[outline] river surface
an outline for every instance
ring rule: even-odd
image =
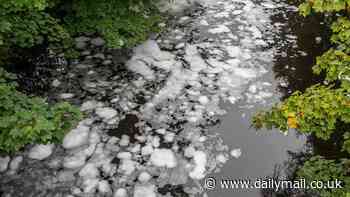
[[[306,136],[298,134],[291,130],[286,136],[277,130],[268,130],[263,129],[258,131],[251,127],[251,118],[253,114],[260,110],[265,109],[270,104],[275,103],[290,95],[294,91],[303,91],[308,87],[319,82],[321,78],[313,74],[311,68],[315,63],[315,57],[321,55],[327,47],[320,45],[320,41],[327,38],[327,31],[325,26],[320,23],[321,19],[316,17],[304,18],[299,15],[295,7],[292,6],[287,9],[283,6],[275,8],[273,16],[271,16],[272,22],[279,31],[275,41],[276,52],[268,74],[263,76],[262,80],[271,82],[272,86],[273,98],[265,99],[264,104],[256,103],[248,109],[243,106],[247,106],[247,100],[243,100],[233,106],[232,105],[224,104],[227,114],[221,118],[221,122],[214,130],[220,132],[224,137],[224,142],[231,147],[237,147],[242,149],[242,155],[240,158],[231,160],[222,168],[221,172],[211,175],[218,181],[226,179],[231,180],[247,180],[252,181],[270,178],[282,178],[288,170],[288,164],[292,159],[290,153],[298,153],[306,151],[306,147],[308,142]],[[212,196],[259,197],[271,195],[264,194],[261,189],[234,189],[230,188],[220,189],[217,188],[209,193]]]
[[[80,51],[80,58],[66,67],[57,69],[52,78],[52,87],[48,92],[49,100],[66,101],[79,105],[86,116],[77,127],[67,134],[62,145],[29,146],[28,149],[11,157],[11,161],[21,161],[16,167],[1,174],[0,191],[8,196],[75,196],[154,197],[160,194],[185,197],[205,194],[209,196],[220,196],[255,197],[262,196],[259,189],[221,189],[207,190],[202,181],[209,177],[230,179],[249,179],[253,181],[259,178],[274,176],[289,158],[288,151],[295,152],[303,151],[306,141],[305,136],[298,136],[292,131],[286,136],[276,131],[256,131],[250,127],[250,120],[256,111],[268,108],[293,91],[302,89],[318,81],[311,73],[312,59],[320,53],[315,46],[318,35],[312,33],[307,36],[308,40],[299,40],[308,32],[303,25],[318,28],[319,24],[315,21],[305,23],[297,17],[296,7],[279,1],[229,0],[215,1],[203,1],[177,18],[159,35],[134,48],[131,56],[125,64],[112,62],[113,52],[93,43],[98,43],[99,38],[78,37],[76,43],[88,42],[87,47]]]

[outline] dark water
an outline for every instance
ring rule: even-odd
[[[253,181],[259,178],[263,179],[268,176],[272,176],[276,167],[283,164],[284,161],[288,160],[288,151],[300,151],[303,147],[306,141],[305,135],[297,137],[297,134],[290,132],[287,136],[275,130],[271,131],[264,130],[256,131],[250,127],[250,116],[242,117],[242,112],[238,107],[233,107],[227,115],[227,116],[223,118],[218,130],[224,138],[224,143],[233,148],[241,148],[242,152],[242,156],[237,159],[233,158],[225,165],[221,172],[213,175],[218,181],[221,179],[248,179]],[[247,197],[255,197],[262,196],[259,189],[218,189],[209,192],[209,196],[224,196]],[[255,111],[259,109],[251,109]]]
[[[312,67],[316,62],[316,57],[320,55],[329,48],[328,38],[329,36],[329,29],[320,21],[323,21],[321,16],[316,16],[302,17],[297,12],[291,11],[282,11],[272,17],[272,21],[275,22],[285,23],[287,26],[283,28],[281,34],[279,35],[281,39],[275,41],[276,42],[280,51],[286,53],[283,55],[277,55],[273,69],[276,79],[284,79],[288,82],[288,86],[286,87],[279,86],[280,93],[283,93],[283,97],[289,96],[293,92],[298,90],[302,91],[314,84],[321,82],[322,77],[313,74]],[[297,47],[295,48],[290,44],[283,45],[288,39],[288,34],[292,34],[297,37],[296,41]],[[317,42],[317,38],[321,38],[321,40]],[[298,3],[293,4],[298,6]]]
[[[241,148],[242,152],[242,156],[237,159],[231,159],[224,167],[221,172],[213,175],[219,182],[222,179],[249,179],[253,181],[259,178],[263,178],[275,176],[276,169],[282,168],[288,168],[287,163],[291,158],[291,152],[300,153],[306,148],[307,144],[312,144],[319,143],[311,137],[308,137],[291,132],[286,136],[275,130],[269,131],[264,130],[256,131],[251,127],[250,120],[255,111],[261,110],[264,106],[257,105],[248,111],[245,109],[240,109],[238,104],[233,107],[225,106],[229,113],[223,117],[220,125],[214,130],[219,132],[223,136],[224,142],[232,148]],[[272,69],[274,73],[264,77],[270,78],[276,90],[275,98],[269,102],[275,102],[280,99],[282,100],[297,90],[303,91],[308,87],[321,81],[321,77],[315,76],[312,72],[312,67],[315,63],[315,58],[323,53],[327,47],[326,44],[321,44],[314,38],[319,37],[326,41],[328,33],[324,25],[320,24],[321,17],[312,17],[304,18],[300,16],[294,11],[285,11],[275,15],[272,19],[274,23],[279,22],[287,25],[282,29],[280,41],[276,39],[277,47],[282,54],[277,56]],[[208,192],[209,196],[236,197],[251,197],[268,196],[258,189],[218,189]],[[286,42],[290,34],[297,35],[296,39],[297,47],[293,47],[291,43]],[[287,82],[286,86],[279,85],[276,81],[281,79]],[[321,149],[328,147],[326,143]]]
[[[7,60],[7,64],[3,66],[8,72],[15,73],[17,77],[18,88],[17,89],[29,95],[42,96],[46,96],[46,92],[48,92],[50,88],[49,80],[51,76],[51,70],[55,68],[54,59],[59,59],[49,57],[47,47],[46,45],[41,45],[30,48],[30,50],[18,48],[12,49],[7,53],[11,54]]]

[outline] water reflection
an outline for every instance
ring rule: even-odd
[[[246,178],[254,180],[258,178],[295,179],[295,172],[310,155],[312,148],[314,147],[315,152],[330,151],[327,155],[333,155],[339,148],[333,144],[333,148],[325,143],[318,140],[312,136],[306,136],[292,132],[287,136],[282,135],[277,131],[267,131],[263,130],[257,133],[249,127],[250,123],[250,116],[257,110],[261,109],[263,106],[255,106],[251,110],[251,114],[244,117],[242,116],[243,112],[236,107],[231,108],[230,111],[222,121],[218,128],[224,137],[225,142],[232,147],[239,146],[243,152],[243,156],[239,159],[231,161],[223,168],[222,172],[214,175],[217,177],[232,177],[236,179],[244,179]],[[328,44],[322,40],[328,40],[328,33],[326,27],[320,23],[321,19],[320,16],[304,18],[300,16],[295,9],[286,9],[283,5],[279,8],[276,8],[276,13],[272,18],[273,24],[279,31],[275,41],[277,49],[273,69],[274,75],[272,81],[276,80],[280,82],[276,87],[281,94],[283,100],[296,90],[302,91],[314,84],[319,83],[322,78],[312,73],[312,67],[315,63],[315,58],[320,55],[327,49]],[[279,191],[264,189],[235,189],[237,190],[213,191],[209,192],[209,196],[257,197],[257,196],[270,197],[295,196],[306,196],[299,190],[288,189]],[[250,114],[246,110],[244,114]]]
[[[273,69],[276,79],[280,79],[288,83],[279,85],[279,89],[283,94],[284,98],[288,96],[293,92],[297,90],[303,91],[308,87],[321,81],[321,77],[317,76],[312,73],[312,67],[315,63],[316,57],[322,54],[328,47],[329,43],[327,42],[329,35],[326,25],[321,24],[322,18],[319,16],[314,16],[305,18],[299,15],[295,10],[291,10],[280,8],[281,10],[275,12],[278,13],[271,18],[275,24],[285,24],[280,30],[279,36],[276,41],[278,44],[279,53],[275,56],[275,61]]]
[[[291,93],[298,90],[302,91],[314,84],[321,82],[323,76],[317,76],[312,73],[312,67],[315,63],[316,57],[320,55],[329,48],[330,44],[328,41],[330,33],[326,26],[320,21],[324,21],[321,16],[314,16],[305,18],[300,16],[294,12],[285,12],[277,14],[273,18],[274,22],[287,23],[287,28],[283,28],[281,35],[284,39],[280,42],[282,47],[280,49],[281,53],[276,56],[275,65],[273,69],[276,78],[284,82],[279,85],[279,89],[284,98],[288,97]],[[288,160],[282,164],[276,164],[274,172],[269,177],[277,179],[281,179],[296,180],[296,170],[302,166],[305,161],[313,155],[319,155],[323,156],[327,159],[336,159],[349,156],[349,155],[341,151],[342,145],[340,142],[343,134],[350,125],[338,125],[336,134],[331,136],[331,139],[326,141],[319,139],[313,135],[308,135],[303,151],[288,151]],[[302,191],[298,189],[285,189],[278,191],[271,189],[261,189],[261,195],[265,197],[292,197],[296,196],[300,197],[309,196],[312,194],[306,194]],[[296,35],[295,44],[291,46],[288,42],[291,34]]]

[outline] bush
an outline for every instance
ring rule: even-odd
[[[326,52],[320,57],[317,58],[317,63],[313,68],[314,73],[319,74],[324,73],[325,75],[325,80],[328,82],[326,83],[340,81],[342,86],[346,90],[350,90],[350,56],[344,52],[339,50],[338,50],[331,49]]]
[[[350,20],[346,17],[339,17],[331,26],[331,27],[333,34],[331,38],[332,43],[337,45],[339,50],[346,51],[344,52],[349,53],[350,47]]]
[[[59,19],[53,17],[47,10],[48,9],[54,7],[53,1],[41,0],[15,1],[17,0],[3,0],[0,5],[0,46],[30,48],[37,45],[48,43],[58,46],[61,44],[66,42],[69,37],[68,33],[61,25]]]
[[[32,98],[21,93],[16,90],[15,84],[9,82],[10,75],[0,69],[0,151],[3,152],[11,153],[18,150],[27,144],[34,143],[44,143],[42,144],[60,142],[67,131],[73,127],[81,117],[80,111],[67,103],[59,103],[51,107],[42,99],[34,97]]]
[[[275,106],[269,111],[258,113],[253,119],[253,125],[257,128],[265,127],[270,128],[275,127],[283,131],[286,131],[291,128],[296,129],[304,133],[312,133],[321,139],[328,140],[333,132],[336,132],[336,127],[337,121],[341,121],[345,123],[350,123],[350,98],[345,95],[343,89],[331,89],[328,87],[317,85],[307,89],[305,93],[296,92],[287,99],[281,104]]]
[[[81,33],[98,33],[105,37],[109,46],[113,48],[118,48],[127,46],[131,46],[146,39],[149,33],[157,30],[155,23],[159,21],[160,17],[151,1],[143,0],[136,1],[130,0],[102,0],[98,1],[88,0],[74,0],[64,1],[57,0],[53,1],[47,0],[31,0],[25,1],[9,0],[5,0],[0,3],[0,46],[28,48],[42,44],[49,45],[50,48],[58,50],[66,49],[72,46],[71,37]]]
[[[348,160],[337,161],[333,160],[327,160],[319,156],[315,156],[306,161],[304,165],[298,170],[297,175],[300,178],[304,178],[308,185],[313,181],[321,181],[326,186],[334,187],[337,185],[333,184],[337,180],[342,182],[341,185],[342,188],[323,188],[313,189],[310,191],[306,191],[309,193],[315,193],[323,197],[329,197],[333,196],[340,197],[347,197],[350,193],[350,177],[346,174],[350,171],[349,167],[350,161]]]
[[[107,41],[108,46],[112,48],[116,48],[132,46],[146,39],[150,32],[158,31],[159,29],[156,23],[160,21],[160,17],[156,9],[152,5],[152,1],[104,0],[97,1],[91,0],[74,0],[64,7],[70,7],[69,14],[65,17],[66,27],[73,35],[86,32],[95,32],[101,34]]]
[[[72,51],[72,37],[84,33],[93,33],[102,35],[110,48],[130,47],[146,39],[150,32],[159,30],[157,24],[161,18],[159,13],[151,0],[53,0],[0,0],[0,151],[9,152],[14,152],[29,143],[46,143],[59,142],[67,131],[81,118],[80,110],[66,103],[60,103],[50,107],[43,99],[27,96],[16,90],[16,85],[10,81],[15,77],[2,70],[1,66],[8,65],[10,60],[16,57],[22,57],[23,53],[37,47],[47,47],[56,52],[66,52],[67,57],[75,55]],[[10,54],[14,51],[21,54]]]
[[[299,10],[302,15],[305,16],[309,15],[314,12],[318,13],[337,12],[344,10],[349,10],[350,4],[350,2],[347,0],[307,0],[299,6]]]

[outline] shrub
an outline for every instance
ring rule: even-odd
[[[313,12],[319,13],[334,12],[338,12],[344,10],[349,10],[350,4],[350,2],[347,0],[307,0],[299,6],[299,10],[302,15],[305,16],[309,15]]]
[[[321,181],[325,187],[334,187],[337,185],[333,184],[336,180],[341,181],[341,188],[323,188],[313,189],[309,192],[315,193],[323,197],[329,197],[333,196],[340,197],[348,197],[350,194],[350,177],[348,176],[349,170],[350,161],[348,160],[334,161],[336,160],[327,160],[319,156],[314,156],[305,162],[305,163],[297,172],[297,176],[306,180],[307,186],[313,181]]]
[[[161,18],[156,8],[151,0],[101,0],[97,1],[91,0],[0,0],[0,151],[11,152],[18,150],[28,143],[48,143],[60,141],[64,135],[81,117],[79,110],[67,103],[61,103],[50,106],[42,99],[34,97],[29,97],[16,90],[16,85],[12,83],[14,76],[5,72],[1,67],[8,64],[11,58],[16,60],[11,52],[18,52],[29,51],[34,47],[41,46],[48,47],[57,52],[66,52],[66,57],[73,56],[72,47],[72,36],[85,33],[94,33],[102,35],[106,40],[109,47],[113,48],[130,47],[146,39],[150,32],[159,30],[157,24]],[[24,54],[16,54],[16,57],[20,57]]]
[[[317,58],[317,62],[315,66],[313,68],[314,73],[319,74],[324,73],[325,75],[325,79],[328,83],[331,82],[340,81],[345,90],[350,90],[350,56],[348,55],[344,52],[339,50],[331,49],[330,49],[321,56]]]
[[[116,48],[132,46],[146,39],[149,33],[160,30],[156,24],[161,19],[157,11],[151,1],[141,0],[137,1],[127,0],[102,0],[98,1],[90,0],[74,0],[64,7],[70,7],[68,14],[65,18],[66,26],[73,35],[86,32],[95,32],[101,34],[107,41],[108,46],[112,48]]]
[[[53,143],[60,142],[67,131],[73,127],[81,117],[80,111],[67,103],[60,103],[50,106],[42,99],[34,97],[29,97],[17,91],[14,83],[9,83],[9,75],[0,68],[0,151],[10,153],[18,150],[27,144],[34,143]]]
[[[331,38],[332,43],[336,44],[338,47],[338,49],[348,53],[350,52],[350,20],[346,17],[339,17],[331,26],[331,27],[333,34]]]
[[[17,1],[13,0],[3,0],[0,4],[0,46],[30,48],[34,46],[46,43],[58,46],[63,43],[66,43],[69,38],[69,34],[61,25],[59,19],[53,17],[47,10],[48,9],[55,6],[54,1],[40,0]]]
[[[304,133],[313,133],[318,137],[325,140],[329,139],[332,133],[336,131],[336,125],[337,121],[341,121],[345,123],[350,123],[350,98],[345,95],[343,89],[333,89],[323,86],[317,85],[307,89],[305,93],[297,92],[294,93],[281,104],[275,106],[269,111],[258,113],[253,119],[253,123],[256,128],[264,127],[269,128],[275,127],[283,131],[286,131],[291,128],[296,129]]]
[[[72,46],[71,37],[81,33],[98,33],[105,37],[109,46],[113,48],[118,48],[127,46],[131,46],[141,41],[145,40],[150,32],[159,30],[155,24],[161,19],[152,1],[144,0],[132,1],[134,0],[102,0],[98,1],[88,0],[71,0],[67,1],[59,0],[52,1],[48,0],[28,0],[24,1],[12,0],[2,0],[0,4],[0,47],[3,46],[27,48],[42,44],[49,45],[49,47],[57,50],[66,49]]]

